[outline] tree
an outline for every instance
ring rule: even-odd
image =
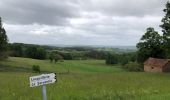
[[[22,44],[18,43],[12,43],[14,44],[9,44],[9,49],[11,53],[10,52],[10,56],[18,57],[22,57],[23,55],[23,49]]]
[[[114,54],[109,54],[111,53],[107,54],[106,60],[106,64],[117,64],[118,63],[118,59],[116,55]]]
[[[1,16],[0,19],[0,58],[2,59],[7,56],[6,55],[5,53],[7,49],[8,41],[8,40],[5,29],[3,28],[1,20]]]
[[[162,30],[163,34],[163,38],[164,42],[163,40],[164,44],[164,50],[165,48],[167,58],[170,58],[170,48],[169,50],[170,46],[170,2],[167,2],[166,7],[163,11],[165,12],[165,15],[163,19],[162,18],[162,22],[163,24],[159,26],[164,30]]]
[[[162,47],[162,37],[158,34],[159,33],[155,31],[154,28],[150,28],[152,27],[148,28],[147,27],[147,32],[144,34],[140,40],[141,40],[137,45],[138,51],[137,58],[138,62],[142,62],[141,63],[145,61],[147,58],[151,57],[164,58],[165,54],[164,55],[164,51]]]
[[[55,63],[60,60],[63,60],[63,57],[59,54],[58,54],[55,52],[50,52],[48,57],[52,63],[54,59]]]
[[[32,58],[35,59],[42,59],[40,60],[46,59],[46,53],[45,49],[41,48],[42,47],[31,46],[27,48],[25,52],[26,53],[26,57]]]
[[[124,66],[124,65],[128,63],[130,59],[124,54],[122,55],[120,55],[119,59],[119,63]]]
[[[36,55],[37,59],[41,59],[42,60],[46,59],[46,52],[44,48],[38,47],[37,50],[37,54]]]
[[[49,58],[51,62],[53,62],[55,53],[54,52],[50,52],[49,55],[49,57],[47,58]]]
[[[61,55],[57,54],[55,54],[54,57],[55,64],[58,60],[62,60],[63,58]]]

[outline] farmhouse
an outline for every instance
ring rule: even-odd
[[[144,64],[144,71],[147,72],[170,72],[170,59],[163,59],[151,58],[151,57],[145,61]]]

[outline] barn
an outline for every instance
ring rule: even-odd
[[[147,72],[170,72],[170,60],[168,59],[163,59],[151,58],[151,57],[147,59],[144,63],[144,71]]]

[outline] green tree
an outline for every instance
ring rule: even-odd
[[[10,56],[18,57],[22,57],[23,55],[23,49],[22,44],[18,43],[12,43],[14,44],[9,44]]]
[[[164,11],[165,15],[162,20],[162,23],[164,24],[160,25],[161,29],[162,27],[163,37],[164,42],[163,40],[164,44],[164,50],[165,48],[167,58],[170,58],[170,2],[167,2],[166,7],[163,11]]]
[[[118,59],[116,55],[114,54],[109,54],[111,53],[107,54],[106,60],[106,64],[117,64],[118,63]]]
[[[61,55],[57,54],[55,54],[54,57],[55,64],[58,60],[62,60],[63,58]]]
[[[32,58],[35,59],[42,59],[40,60],[46,59],[46,53],[45,49],[41,48],[42,47],[31,46],[27,48],[25,52],[26,53],[26,57]]]
[[[126,64],[129,62],[129,58],[125,55],[121,55],[123,56],[119,57],[119,63],[124,66]],[[121,59],[120,60],[120,58],[121,58]]]
[[[8,41],[8,40],[5,29],[3,28],[1,18],[0,19],[0,58],[2,59],[6,57],[6,53],[5,53],[7,49]]]
[[[139,62],[143,63],[147,58],[152,57],[160,58],[164,58],[165,54],[164,55],[164,51],[162,47],[162,37],[158,34],[159,33],[155,31],[154,28],[150,28],[152,27],[148,28],[147,27],[147,32],[141,37],[140,41],[137,45],[138,51],[137,58],[138,62]]]
[[[46,52],[44,48],[38,47],[37,50],[37,55],[36,53],[37,59],[43,59],[41,60],[46,59]]]
[[[49,57],[47,58],[49,58],[51,62],[53,62],[55,53],[54,52],[50,52],[49,55]]]

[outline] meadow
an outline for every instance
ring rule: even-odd
[[[0,61],[0,100],[42,100],[41,91],[41,86],[33,88],[29,87],[29,77],[40,74],[38,73],[33,73],[31,69],[33,65],[39,65],[42,71],[42,73],[47,72],[55,72],[59,74],[57,74],[58,82],[53,84],[47,85],[47,94],[48,100],[170,100],[170,86],[169,88],[170,81],[170,73],[156,73],[134,72],[129,72],[121,68],[121,66],[117,65],[112,66],[106,65],[104,60],[73,60],[61,62],[53,63],[47,60],[37,60],[33,59],[25,58],[10,57],[8,60]]]

